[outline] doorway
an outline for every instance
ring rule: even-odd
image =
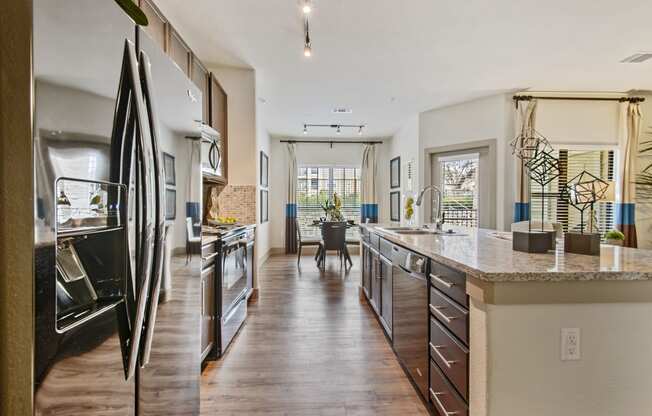
[[[442,209],[446,224],[494,229],[496,225],[496,161],[495,140],[487,140],[457,145],[426,149],[426,154],[430,157],[429,176],[430,183],[440,188],[442,192]],[[433,222],[431,207],[426,204],[424,218],[425,222]]]

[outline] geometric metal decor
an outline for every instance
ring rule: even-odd
[[[545,212],[544,207],[546,197],[551,196],[546,194],[544,190],[545,186],[560,176],[560,168],[559,159],[553,156],[550,150],[539,150],[536,157],[528,161],[525,165],[527,169],[528,175],[532,181],[540,185],[542,189],[541,194],[541,231],[544,231]]]
[[[551,153],[552,147],[545,137],[533,129],[531,128],[529,132],[521,133],[509,144],[512,149],[512,154],[519,158],[525,163],[527,163],[538,156],[542,152]]]
[[[563,191],[569,203],[581,212],[580,233],[584,233],[584,211],[590,207],[591,219],[593,216],[593,208],[595,203],[603,199],[609,190],[609,183],[584,170],[573,178],[568,181]]]

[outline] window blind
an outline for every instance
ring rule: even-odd
[[[560,192],[568,182],[584,170],[606,181],[614,181],[615,157],[614,150],[579,150],[557,149],[552,152],[560,161],[560,177],[543,187],[530,180],[531,199],[530,199],[532,220],[543,220],[547,222],[557,222],[561,224],[565,231],[579,231],[581,220],[581,212],[569,205],[567,201],[559,199]],[[594,232],[604,233],[614,228],[614,207],[612,202],[598,202],[594,208]],[[590,209],[586,208],[584,221],[586,232],[589,221]]]

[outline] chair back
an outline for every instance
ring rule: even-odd
[[[345,222],[323,222],[321,229],[322,235],[322,239],[324,246],[325,250],[340,250],[344,248],[346,235],[347,223]]]
[[[187,217],[186,219],[187,237],[187,241],[190,241],[194,239],[195,238],[194,233],[192,219],[192,217]]]
[[[295,218],[295,226],[297,234],[297,240],[300,244],[302,240],[300,226],[298,218]]]

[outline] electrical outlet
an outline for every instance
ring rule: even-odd
[[[561,328],[561,360],[564,361],[580,360],[581,356],[581,345],[580,328]]]

